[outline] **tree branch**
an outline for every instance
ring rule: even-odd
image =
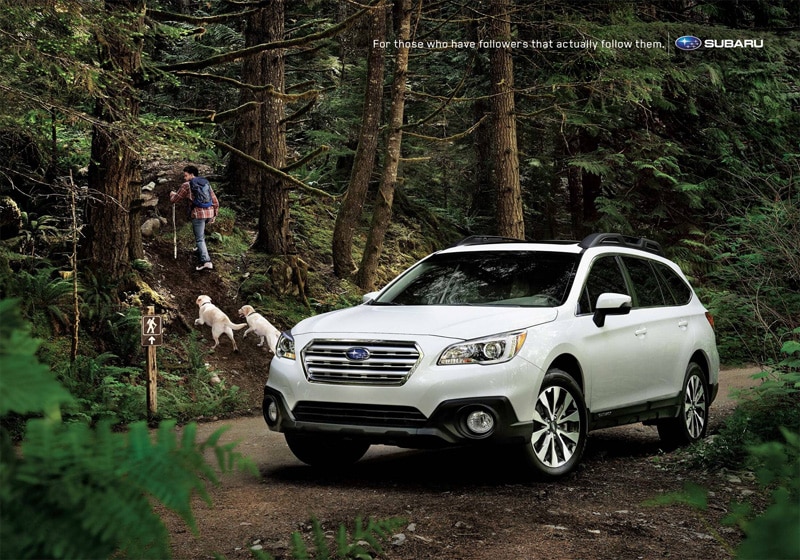
[[[295,121],[303,115],[311,110],[316,103],[317,99],[316,97],[305,105],[287,117],[281,120],[281,124],[291,123],[291,122]]]
[[[175,22],[192,24],[201,26],[205,24],[209,24],[222,23],[233,20],[239,20],[253,13],[257,12],[259,8],[255,8],[235,13],[222,14],[211,16],[195,16],[152,9],[147,10],[146,15],[155,21],[164,22]],[[254,5],[266,4],[268,2],[259,2]]]
[[[281,170],[271,166],[259,159],[253,157],[245,153],[222,141],[214,139],[209,140],[216,145],[226,149],[252,164],[262,168],[274,175],[281,178],[295,186],[304,190],[331,198],[336,198],[335,196],[322,190],[309,186]]]
[[[404,134],[412,137],[430,141],[441,142],[451,142],[459,140],[467,136],[473,132],[487,119],[489,115],[485,115],[468,129],[460,133],[447,137],[441,138],[413,133],[409,131],[405,131]]]
[[[283,171],[291,171],[300,167],[304,165],[308,162],[322,154],[328,152],[330,149],[330,147],[326,145],[321,145],[317,149],[298,160],[283,168]]]
[[[287,102],[292,102],[312,98],[316,99],[322,90],[314,89],[305,91],[300,93],[290,94],[277,92],[272,84],[262,85],[255,85],[242,82],[233,78],[213,74],[185,71],[178,71],[174,74],[182,76],[209,80],[229,84],[238,89],[247,89],[253,91],[263,91],[273,97],[279,98]]]
[[[359,18],[368,11],[374,9],[376,5],[385,0],[372,0],[370,6],[362,9],[340,23],[322,31],[297,38],[260,44],[210,57],[204,60],[158,66],[157,68],[162,71],[174,72],[184,70],[194,70],[231,62],[268,50],[287,48],[305,45],[314,41],[334,36],[351,25]]]

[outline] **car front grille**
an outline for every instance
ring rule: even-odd
[[[396,406],[346,404],[341,403],[301,401],[297,403],[292,413],[297,421],[339,424],[348,424],[400,428],[418,428],[425,424],[426,418],[420,411],[412,407]]]
[[[370,341],[314,340],[302,353],[304,370],[309,381],[318,383],[391,386],[403,385],[421,357],[421,352],[413,342],[403,341]],[[358,358],[353,359],[352,354],[361,354]]]

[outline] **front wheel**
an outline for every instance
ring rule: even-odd
[[[701,367],[696,362],[690,362],[687,368],[682,388],[680,407],[679,413],[677,417],[659,421],[657,425],[659,435],[666,447],[673,448],[695,442],[705,437],[707,431],[709,415],[709,392],[705,374]]]
[[[334,468],[349,466],[361,459],[370,447],[369,443],[353,440],[348,440],[331,436],[327,436],[285,433],[285,437],[287,444],[294,455],[301,461],[312,466]]]
[[[586,445],[587,437],[588,418],[582,391],[573,378],[563,371],[553,368],[544,377],[535,406],[533,418],[533,432],[530,440],[523,448],[529,462],[538,473],[548,478],[560,477],[572,471],[578,465]]]

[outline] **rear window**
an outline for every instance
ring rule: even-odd
[[[381,305],[478,305],[532,307],[551,307],[561,305],[566,298],[572,283],[580,256],[576,254],[539,251],[477,251],[435,255],[423,261],[406,273],[372,304]]]
[[[691,301],[693,293],[691,289],[682,278],[669,267],[662,263],[653,263],[667,287],[668,294],[667,295],[668,305],[686,305]]]
[[[636,297],[635,302],[635,307],[660,307],[666,305],[667,299],[672,306],[671,297],[665,299],[661,283],[649,260],[628,256],[624,256],[622,259],[627,269],[632,282]]]

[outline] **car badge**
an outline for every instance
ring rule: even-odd
[[[370,353],[367,348],[359,347],[353,347],[346,350],[345,354],[349,361],[364,361],[370,358]]]

